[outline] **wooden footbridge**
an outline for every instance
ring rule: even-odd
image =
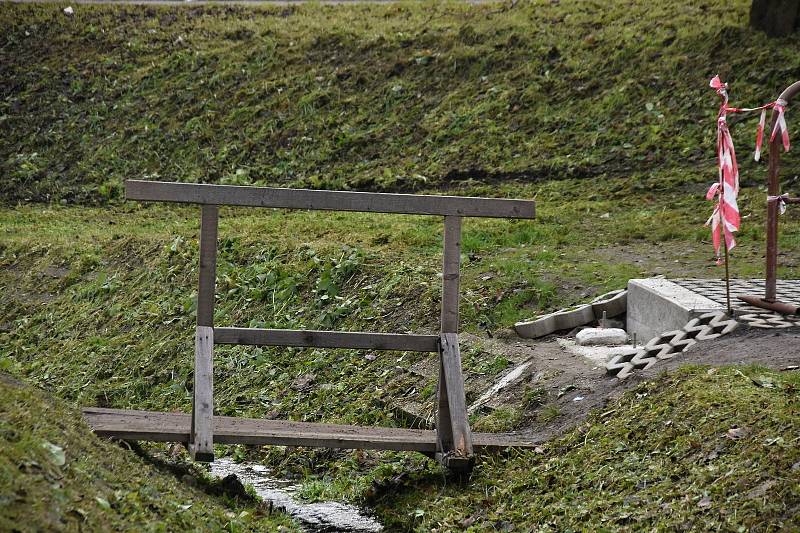
[[[131,180],[126,182],[126,199],[201,204],[200,257],[195,353],[193,407],[191,414],[96,408],[84,408],[84,416],[98,435],[127,440],[142,440],[186,443],[194,460],[213,461],[213,443],[299,446],[416,451],[434,456],[446,467],[459,472],[468,472],[473,465],[475,451],[520,447],[532,447],[533,443],[500,434],[472,433],[468,423],[458,338],[459,271],[462,217],[534,218],[534,201],[526,200],[290,189],[156,182]],[[219,205],[297,209],[439,215],[444,217],[444,253],[440,335],[435,335],[216,327],[213,323]],[[440,359],[435,431],[411,429],[339,425],[217,416],[213,415],[213,347],[217,344],[226,344],[436,352]]]

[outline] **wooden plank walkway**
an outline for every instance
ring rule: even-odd
[[[213,416],[213,442],[223,444],[275,445],[407,451],[416,451],[430,454],[437,451],[436,431],[428,430],[324,424],[221,416]],[[167,442],[188,442],[191,429],[191,414],[98,408],[84,408],[83,415],[97,435],[125,440],[141,440]],[[536,444],[512,435],[485,433],[472,433],[474,451],[497,451],[511,447],[522,448],[533,448]]]

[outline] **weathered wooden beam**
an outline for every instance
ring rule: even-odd
[[[465,394],[458,341],[460,264],[461,242],[461,217],[453,216],[444,216],[444,243],[440,349],[439,381],[437,392],[437,456],[444,465],[455,472],[464,474],[470,471],[474,462],[471,435],[467,419]]]
[[[276,188],[128,180],[126,184],[126,198],[132,200],[279,208],[433,215],[450,215],[474,217],[513,218],[532,219],[535,215],[535,201],[529,200],[379,193]]]
[[[441,449],[443,464],[455,472],[466,473],[470,471],[474,462],[473,442],[466,411],[464,384],[457,333],[441,333],[441,366],[440,387],[444,387],[447,392],[447,417],[438,417],[437,429],[449,427],[450,442],[443,442],[443,446],[452,445]]]
[[[196,326],[193,406],[192,421],[189,449],[192,458],[197,461],[213,461],[214,456],[213,443],[213,409],[214,405],[213,396],[213,359],[214,331],[212,327],[206,326]]]
[[[457,333],[459,316],[459,285],[460,275],[459,271],[461,248],[461,217],[447,216],[444,219],[444,246],[443,269],[442,301],[441,308],[441,332]]]
[[[440,350],[439,357],[439,366],[437,391],[435,429],[436,433],[437,450],[436,459],[444,463],[443,458],[446,453],[454,448],[452,426],[449,402],[449,393],[443,365],[443,358]]]
[[[203,205],[201,211],[199,285],[197,307],[197,326],[213,326],[213,320],[215,297],[216,260],[217,248],[218,222],[218,208],[214,205]]]
[[[403,334],[360,332],[340,332],[334,331],[269,329],[218,327],[215,331],[215,344],[230,344],[249,345],[360,349],[388,350],[426,352],[437,352],[439,339],[436,335]]]
[[[214,416],[214,443],[226,444],[278,445],[293,446],[312,446],[341,448],[382,449],[431,453],[436,452],[436,436],[434,431],[378,427],[368,427],[219,416]],[[190,414],[89,407],[83,410],[84,417],[97,435],[125,440],[141,440],[163,442],[187,442],[190,432]],[[540,443],[516,435],[483,433],[473,433],[473,443],[475,451],[496,451],[511,447],[531,448]]]
[[[192,422],[189,449],[191,456],[198,461],[213,461],[213,343],[213,317],[214,313],[218,219],[218,207],[213,205],[205,205],[201,207],[199,279],[196,322],[195,349],[195,373],[192,408]]]

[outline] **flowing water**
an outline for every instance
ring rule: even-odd
[[[296,495],[299,487],[291,482],[271,477],[269,469],[261,465],[252,463],[237,463],[227,458],[220,458],[211,463],[211,474],[221,479],[233,473],[244,485],[251,485],[260,498],[267,502],[271,502],[274,507],[283,509],[300,523],[307,532],[337,532],[370,533],[383,531],[382,525],[356,506],[339,502],[327,502],[307,503],[300,500]]]

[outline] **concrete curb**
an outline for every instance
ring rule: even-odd
[[[514,329],[519,336],[526,338],[538,338],[552,333],[556,331],[573,329],[593,322],[601,318],[604,310],[608,318],[625,314],[627,305],[627,292],[624,288],[601,295],[592,302],[572,309],[563,310],[543,316],[535,320],[515,323]]]

